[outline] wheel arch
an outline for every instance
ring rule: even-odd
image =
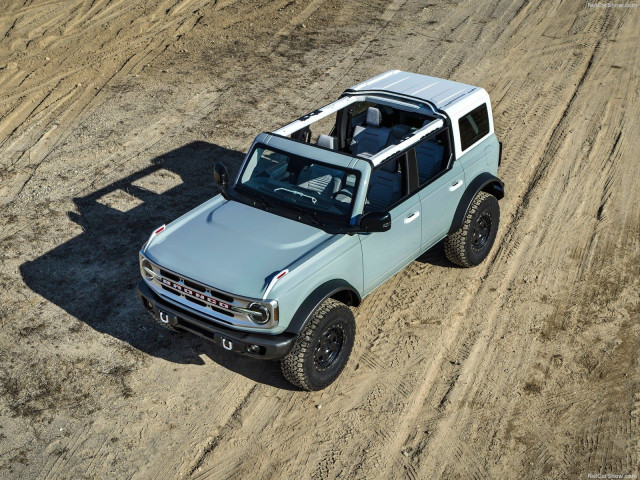
[[[315,310],[321,303],[330,298],[334,299],[348,306],[357,306],[361,303],[362,299],[358,291],[350,284],[346,280],[338,279],[334,279],[320,285],[304,300],[295,313],[289,325],[285,331],[291,333],[299,333],[304,327]]]
[[[468,186],[463,194],[461,199],[456,209],[448,234],[455,232],[462,226],[472,201],[478,192],[486,192],[494,196],[500,201],[504,196],[504,183],[497,177],[487,172],[484,172],[477,176]]]

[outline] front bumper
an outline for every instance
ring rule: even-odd
[[[180,307],[163,299],[148,286],[144,280],[140,280],[138,284],[138,295],[144,307],[158,320],[162,312],[162,323],[166,323],[173,328],[190,332],[215,343],[225,349],[256,358],[265,359],[278,359],[283,357],[290,351],[297,336],[287,332],[276,335],[272,335],[249,332],[242,332],[219,325],[213,323],[204,316]]]

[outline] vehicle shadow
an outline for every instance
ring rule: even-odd
[[[453,268],[464,268],[459,266],[448,260],[445,254],[444,249],[444,240],[442,240],[429,249],[416,259],[417,262],[425,264],[430,264],[435,266]]]
[[[20,266],[22,278],[29,288],[97,331],[121,340],[141,351],[176,363],[203,364],[200,355],[204,354],[223,367],[241,374],[255,381],[282,388],[291,388],[281,375],[277,362],[267,362],[230,354],[213,344],[196,336],[171,332],[154,323],[137,298],[136,287],[139,278],[138,251],[153,229],[178,217],[219,192],[213,181],[213,166],[216,161],[225,162],[232,176],[238,169],[245,154],[201,141],[195,141],[154,159],[150,166],[85,196],[73,199],[78,213],[68,212],[69,219],[82,227],[83,233],[39,257]]]

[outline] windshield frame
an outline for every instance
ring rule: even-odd
[[[318,228],[330,227],[347,228],[351,225],[357,197],[361,186],[362,174],[360,170],[317,159],[317,158],[299,154],[268,144],[270,142],[257,141],[252,146],[246,157],[233,185],[233,190],[244,197],[250,197],[242,192],[243,188],[250,190],[262,198],[262,203],[266,203],[269,207],[268,212],[291,218]],[[259,190],[241,181],[258,147],[267,150],[293,158],[294,157],[306,163],[314,164],[354,175],[356,179],[348,209],[344,214],[338,214],[317,209],[311,205],[290,201],[283,197]],[[250,201],[249,205],[265,210],[254,201]],[[320,154],[324,153],[324,149],[318,148]],[[284,211],[288,215],[281,215]],[[308,217],[314,217],[316,221]]]

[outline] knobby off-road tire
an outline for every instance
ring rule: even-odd
[[[331,384],[340,374],[348,361],[354,342],[356,328],[353,314],[347,306],[337,300],[327,299],[315,311],[304,328],[300,333],[291,351],[281,361],[281,367],[284,377],[295,386],[307,391],[320,390]]]
[[[471,203],[463,224],[460,229],[447,237],[444,244],[446,257],[452,262],[463,267],[471,267],[479,264],[486,258],[494,242],[499,224],[499,207],[497,197],[485,192],[478,192]]]

